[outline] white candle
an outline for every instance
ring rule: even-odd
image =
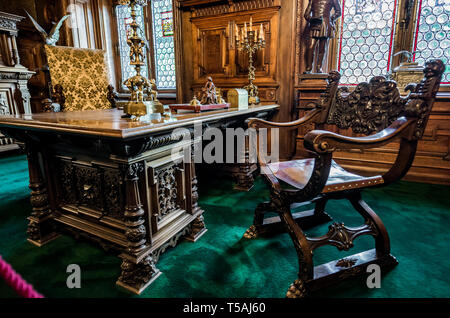
[[[263,40],[264,40],[264,30],[263,25],[261,22],[260,29],[260,39]]]

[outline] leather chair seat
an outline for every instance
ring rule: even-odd
[[[276,178],[297,189],[302,189],[306,184],[310,178],[314,167],[314,157],[305,159],[272,163],[268,164],[267,166]],[[347,171],[333,160],[332,161],[331,167],[328,179],[322,193],[328,193],[332,192],[365,187],[385,183],[381,175],[367,177],[358,175]]]

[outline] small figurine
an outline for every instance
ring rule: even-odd
[[[214,83],[213,82],[211,77],[208,77],[205,85],[203,89],[202,90],[203,92],[203,96],[200,102],[204,105],[211,104],[217,104],[217,97]]]
[[[156,83],[155,79],[151,79],[150,81],[150,85],[148,86],[146,91],[147,93],[147,100],[150,101],[155,101],[159,100],[157,98]],[[155,90],[152,88],[155,87]]]
[[[118,93],[117,93],[112,85],[108,85],[107,90],[107,98],[110,103],[112,108],[116,108],[117,105],[116,104],[118,97]]]
[[[53,90],[52,98],[54,102],[59,104],[61,108],[62,112],[64,109],[65,101],[65,97],[63,92],[63,88],[62,85],[58,84],[57,83],[54,87],[54,92]]]

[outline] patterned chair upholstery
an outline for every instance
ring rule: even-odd
[[[45,45],[45,51],[47,58],[50,76],[52,96],[53,101],[48,100],[48,104],[55,102],[61,105],[61,111],[73,111],[103,109],[111,108],[111,101],[108,100],[109,84],[109,70],[105,55],[105,51],[90,49],[59,46],[53,46]],[[49,105],[46,110],[54,110]]]

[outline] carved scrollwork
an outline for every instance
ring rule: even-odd
[[[10,114],[9,108],[8,105],[7,100],[1,93],[0,95],[0,115],[6,115]]]
[[[347,89],[341,88],[337,91],[335,100],[330,109],[326,123],[335,125],[342,129],[346,129],[350,128],[356,133],[361,133],[367,135],[383,130],[395,121],[398,117],[403,116],[417,118],[417,128],[415,132],[415,138],[421,138],[430,112],[432,103],[438,90],[442,75],[445,70],[445,64],[440,60],[430,60],[425,64],[424,73],[424,77],[419,84],[410,84],[404,89],[411,92],[407,97],[401,97],[396,81],[388,80],[382,76],[373,77],[369,82],[359,83],[351,93],[347,93]],[[322,98],[326,98],[329,93],[325,92]],[[325,101],[321,101],[317,105],[318,108]],[[329,83],[327,90],[331,87]]]
[[[368,135],[372,133],[377,132],[387,127],[399,117],[402,113],[406,100],[401,97],[395,81],[391,81],[382,76],[377,76],[370,79],[369,83],[365,82],[358,84],[353,92],[344,97],[344,90],[339,90],[336,95],[336,99],[328,115],[327,124],[334,124],[342,129],[352,128],[355,133],[360,133]]]
[[[316,238],[306,238],[310,244],[311,251],[321,246],[326,245],[332,245],[338,248],[338,250],[348,250],[353,247],[355,239],[359,236],[364,235],[368,235],[377,236],[378,232],[375,226],[371,220],[366,220],[365,224],[359,227],[353,228],[346,227],[343,223],[334,223],[330,225],[327,233],[323,236]]]
[[[101,179],[100,172],[97,168],[75,166],[76,173],[77,187],[78,192],[79,196],[79,204],[95,208],[101,211],[103,210],[102,194],[101,183]]]
[[[109,169],[105,169],[103,174],[104,186],[105,215],[118,219],[122,220],[124,219],[123,212],[124,207],[123,196],[123,180],[121,175],[118,170]]]
[[[146,230],[144,225],[139,225],[139,226],[132,228],[128,228],[125,233],[125,235],[128,241],[133,242],[138,242],[145,238]]]
[[[169,167],[159,170],[156,177],[158,181],[158,192],[159,212],[158,219],[161,220],[165,216],[171,212],[179,208],[178,199],[178,187],[177,180],[175,174],[177,167],[175,166],[169,166]]]
[[[419,84],[409,84],[404,90],[412,92],[407,96],[408,101],[405,107],[405,115],[409,117],[413,117],[417,118],[417,124],[414,136],[417,138],[421,138],[423,134],[431,108],[433,102],[439,87],[445,68],[445,64],[440,60],[437,59],[426,62],[424,70],[424,77]]]
[[[138,174],[143,171],[144,168],[142,163],[133,163],[126,166],[126,178],[129,180],[133,180],[137,178],[138,178]]]
[[[318,101],[314,103],[317,108],[322,108],[326,112],[329,108],[333,101],[335,97],[336,92],[338,88],[339,83],[341,76],[339,72],[335,71],[331,71],[328,75],[327,80],[327,86],[325,90],[320,96],[319,100]]]
[[[342,258],[344,259],[340,259],[335,265],[335,266],[340,267],[347,268],[351,267],[356,264],[357,260],[353,258]]]

